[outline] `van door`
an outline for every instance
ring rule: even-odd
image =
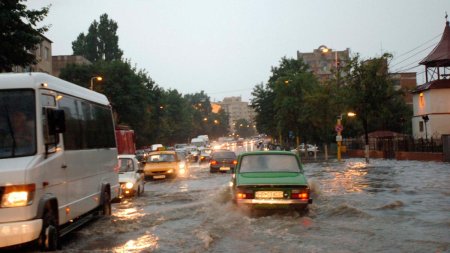
[[[56,109],[56,94],[50,91],[42,90],[40,96],[41,110],[38,111],[39,115],[38,119],[41,119],[41,124],[37,124],[38,127],[37,132],[43,133],[38,135],[38,143],[40,143],[44,151],[44,158],[38,167],[36,172],[39,174],[42,181],[43,193],[52,195],[56,197],[58,202],[59,222],[61,225],[71,219],[66,214],[66,207],[68,206],[67,189],[67,178],[65,158],[62,149],[62,141],[61,136],[55,135],[50,133],[46,110],[48,108]]]

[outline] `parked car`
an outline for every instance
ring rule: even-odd
[[[228,150],[217,150],[212,153],[210,163],[210,171],[211,173],[218,172],[226,172],[230,171],[233,172],[237,163],[236,156],[235,152]]]
[[[315,153],[319,152],[318,146],[310,144],[306,144],[306,150],[305,148],[305,144],[303,143],[302,143],[295,149],[290,151],[303,153],[307,152],[308,155],[311,156]]]
[[[263,208],[278,209],[293,208],[299,210],[305,210],[312,201],[310,194],[310,190],[298,155],[288,151],[257,151],[239,154],[238,162],[230,184],[232,188],[232,200],[239,206],[243,205],[255,208]]]
[[[137,159],[135,155],[118,155],[119,167],[119,180],[121,191],[121,197],[131,197],[136,195],[139,196],[144,192],[144,188],[145,184],[144,175],[140,162]]]
[[[147,158],[145,162],[144,169],[144,174],[146,178],[160,179],[169,178],[174,178],[179,175],[183,175],[186,171],[185,166],[187,165],[183,162],[175,151],[156,151],[150,153]]]

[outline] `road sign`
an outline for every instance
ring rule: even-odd
[[[337,135],[336,138],[336,142],[338,142],[342,141],[342,136],[341,135]]]
[[[335,131],[338,132],[344,131],[343,130],[343,126],[341,125],[336,125],[335,127]]]

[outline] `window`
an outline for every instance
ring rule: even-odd
[[[114,129],[111,112],[109,107],[96,104],[83,100],[68,96],[64,96],[59,102],[59,107],[65,111],[66,125],[66,131],[64,135],[64,140],[65,148],[69,150],[102,148],[110,148],[116,146],[115,140]]]
[[[50,59],[49,58],[50,53],[50,49],[47,47],[44,48],[44,53],[43,58],[46,60]]]
[[[298,164],[296,157],[292,155],[249,155],[242,158],[240,169],[241,172],[302,172]]]
[[[119,172],[130,172],[134,171],[134,167],[133,162],[130,158],[120,158],[119,161]]]
[[[36,153],[36,119],[35,98],[35,94],[33,90],[18,89],[14,90],[4,90],[0,92],[0,158],[4,158],[22,156],[28,156]]]
[[[419,123],[419,131],[422,132],[424,131],[424,123],[425,122],[421,121]]]

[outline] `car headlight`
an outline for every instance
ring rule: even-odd
[[[184,167],[179,169],[179,174],[181,175],[185,174],[185,168]]]
[[[184,163],[180,163],[179,165],[179,169],[184,169],[185,168],[185,164]]]
[[[34,198],[35,188],[35,184],[30,184],[28,185],[18,185],[8,186],[4,187],[4,193],[1,200],[0,207],[20,207],[30,205],[32,204]]]
[[[134,184],[130,182],[128,182],[125,184],[125,188],[128,189],[132,189]]]
[[[173,169],[170,169],[166,172],[169,173],[173,173]]]

